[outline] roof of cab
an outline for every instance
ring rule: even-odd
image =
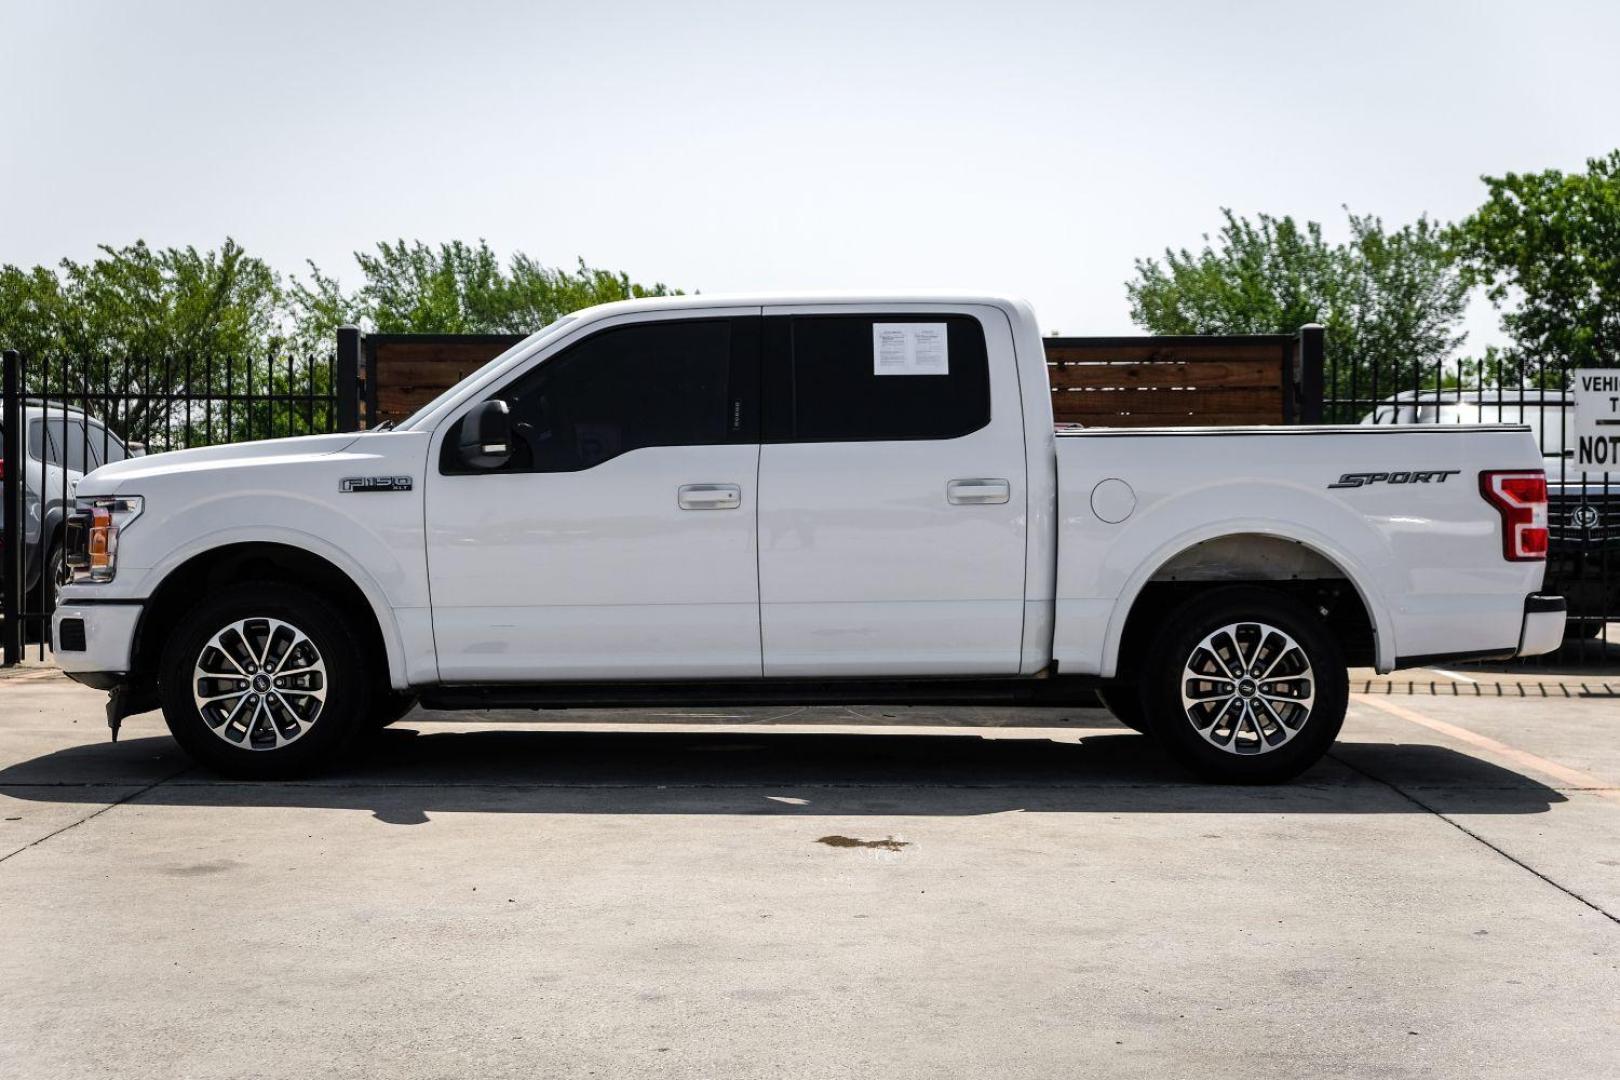
[[[577,317],[595,317],[651,311],[720,307],[901,304],[981,305],[1027,309],[1028,304],[1016,298],[997,294],[930,290],[880,290],[876,291],[805,291],[697,294],[627,299],[593,306],[571,313]]]

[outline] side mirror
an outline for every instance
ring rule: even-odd
[[[508,462],[513,452],[511,422],[507,403],[499,399],[492,399],[481,403],[466,415],[462,421],[458,443],[458,452],[463,463],[470,468],[485,470],[500,468]]]

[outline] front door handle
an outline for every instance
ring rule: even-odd
[[[1010,484],[1008,480],[999,478],[968,478],[948,481],[947,487],[947,500],[953,505],[973,505],[1006,504],[1010,498]]]
[[[738,484],[688,484],[678,487],[678,503],[681,508],[687,510],[708,510],[735,509],[741,505],[741,492]]]

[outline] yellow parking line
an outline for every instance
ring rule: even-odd
[[[1518,765],[1546,775],[1569,787],[1588,789],[1600,797],[1620,801],[1620,790],[1613,783],[1587,772],[1569,767],[1447,722],[1429,717],[1382,697],[1352,694],[1353,700],[1466,743]]]

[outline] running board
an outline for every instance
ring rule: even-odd
[[[1103,681],[1090,677],[1065,676],[1050,678],[985,679],[775,679],[691,682],[574,682],[435,685],[418,690],[421,706],[435,710],[609,708],[775,705],[1014,705],[1087,707],[1097,705],[1095,690]]]

